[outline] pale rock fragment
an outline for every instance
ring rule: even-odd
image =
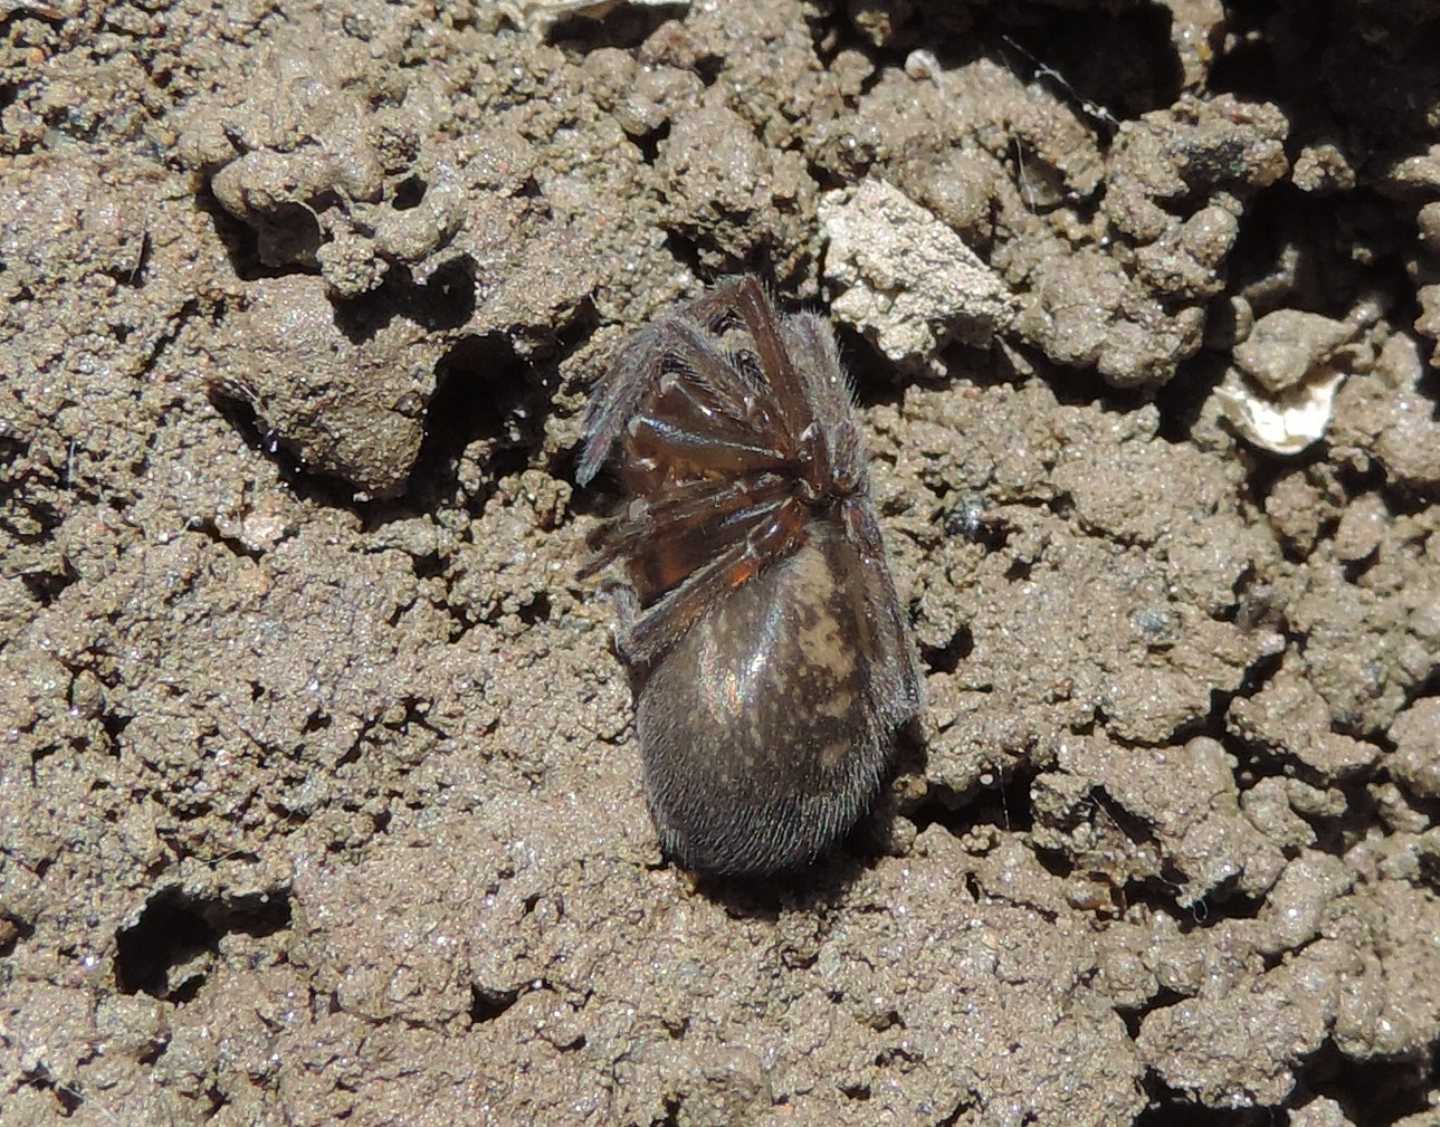
[[[1257,321],[1247,339],[1233,349],[1234,364],[1214,393],[1223,411],[1243,437],[1258,446],[1275,453],[1296,455],[1325,434],[1333,414],[1335,397],[1350,368],[1343,360],[1343,349],[1356,335],[1358,324],[1286,308],[1272,312]]]
[[[1333,414],[1335,397],[1347,373],[1326,368],[1311,379],[1276,395],[1266,395],[1237,369],[1231,368],[1213,393],[1225,415],[1244,439],[1272,453],[1291,455],[1300,453],[1325,434]]]
[[[833,191],[822,196],[817,213],[829,245],[825,268],[825,279],[843,292],[831,302],[831,314],[863,332],[887,358],[905,366],[945,371],[937,355],[954,338],[981,348],[1009,325],[1016,308],[1006,285],[950,228],[888,183],[871,177],[855,189]]]

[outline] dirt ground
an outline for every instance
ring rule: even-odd
[[[668,4],[4,0],[0,22],[0,1114],[3,1123],[267,1123],[1363,1124],[1440,1122],[1440,518],[1440,3],[1416,0],[950,3],[939,0],[706,0]],[[662,862],[642,798],[628,684],[611,646],[611,607],[574,573],[614,487],[574,488],[586,393],[621,340],[663,307],[741,269],[761,272],[788,306],[830,310],[863,407],[878,507],[927,678],[928,710],[878,808],[834,859],[791,882],[698,885]]]

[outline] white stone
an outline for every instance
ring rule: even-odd
[[[842,292],[830,304],[831,315],[858,328],[888,358],[903,365],[944,371],[936,356],[952,339],[983,348],[1015,315],[1015,301],[1003,281],[948,226],[886,181],[870,178],[857,187],[823,194],[817,212],[829,246],[825,261],[825,280]]]

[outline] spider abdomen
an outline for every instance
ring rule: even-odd
[[[863,604],[846,587],[843,558],[832,521],[813,521],[803,545],[737,589],[690,628],[648,675],[638,697],[637,726],[643,756],[646,793],[665,851],[687,868],[716,873],[772,872],[807,865],[845,833],[873,799],[889,757],[889,735],[871,722],[874,688],[864,661],[851,643],[861,628],[855,617]]]

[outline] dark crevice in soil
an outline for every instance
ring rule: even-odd
[[[565,51],[582,57],[601,48],[633,49],[640,46],[664,23],[682,17],[688,5],[682,0],[675,0],[673,4],[640,5],[620,4],[598,16],[580,14],[558,19],[546,31],[546,41]]]
[[[1149,388],[1117,388],[1109,384],[1095,368],[1057,367],[1036,354],[1035,361],[1037,375],[1051,390],[1060,406],[1093,406],[1109,414],[1128,417],[1154,399],[1156,390]]]
[[[413,573],[417,579],[425,579],[443,576],[447,565],[446,561],[438,551],[433,551],[421,556],[412,557],[412,567]]]
[[[1244,630],[1256,630],[1264,628],[1289,637],[1289,626],[1284,607],[1280,604],[1281,592],[1251,564],[1247,565],[1231,587],[1237,599],[1234,607],[1216,614],[1216,620],[1231,622]],[[1259,668],[1269,658],[1261,658],[1251,668]]]
[[[210,384],[207,393],[212,406],[239,434],[247,447],[257,450],[275,466],[282,480],[296,497],[328,508],[353,508],[354,487],[337,477],[308,469],[289,443],[260,416],[257,403],[243,387],[226,381]]]
[[[336,769],[358,762],[361,758],[362,750],[366,744],[370,734],[379,722],[375,720],[369,720],[364,723],[351,744],[338,758],[335,762]]]
[[[472,1026],[494,1021],[507,1011],[519,998],[521,991],[517,988],[491,988],[472,984],[469,1014]]]
[[[548,596],[544,591],[536,593],[530,602],[520,607],[518,611],[518,616],[524,625],[535,625],[548,622],[551,615],[551,604]]]
[[[205,1096],[209,1101],[210,1106],[206,1109],[204,1117],[207,1121],[213,1119],[222,1109],[231,1102],[222,1089],[217,1085],[212,1085],[205,1091]]]
[[[396,262],[390,266],[381,285],[364,296],[334,304],[334,323],[352,344],[360,344],[372,339],[399,316],[431,331],[453,330],[465,325],[473,315],[476,301],[474,276],[476,264],[468,254],[458,253],[431,271],[423,281],[417,281],[409,267]]]
[[[1090,788],[1089,798],[1096,808],[1102,813],[1106,821],[1113,825],[1132,843],[1137,846],[1146,845],[1155,842],[1155,836],[1149,825],[1140,818],[1132,814],[1111,797],[1100,786]]]
[[[84,1096],[74,1088],[59,1081],[42,1063],[39,1067],[21,1072],[21,1082],[36,1089],[51,1092],[67,1118],[74,1114],[85,1102]]]
[[[224,535],[212,519],[206,519],[192,526],[206,535],[214,543],[224,548],[235,557],[258,561],[264,556],[263,551],[249,547],[236,537]]]
[[[1107,141],[1123,120],[1174,104],[1182,88],[1183,72],[1171,40],[1172,14],[1160,6],[1139,6],[1099,13],[1094,8],[1064,14],[1031,12],[1019,7],[999,6],[994,24],[982,22],[976,32],[985,41],[1000,41],[993,52],[1024,82],[1041,84],[1085,120]]]
[[[1125,1025],[1128,1035],[1132,1041],[1138,1039],[1144,1018],[1153,1012],[1168,1008],[1185,1000],[1187,996],[1177,991],[1162,987],[1147,1001],[1139,1007],[1116,1007],[1115,1012]]]
[[[110,709],[105,709],[98,717],[100,723],[110,742],[108,750],[111,754],[118,754],[120,743],[120,738],[134,718],[131,716],[119,714]]]
[[[943,673],[954,673],[962,661],[969,657],[975,647],[972,633],[968,626],[960,626],[943,646],[919,646],[922,660],[932,672]]]
[[[553,350],[542,363],[522,358],[503,333],[462,336],[436,365],[436,390],[427,409],[424,437],[401,502],[376,505],[367,511],[367,522],[376,525],[459,504],[472,513],[480,512],[499,481],[534,466],[544,445],[546,422],[562,380],[561,368],[566,359],[586,344],[599,326],[599,313],[587,299],[553,340]],[[556,453],[539,467],[556,476],[573,476],[573,452]],[[461,473],[462,462],[468,458],[480,464],[478,483]],[[443,574],[445,561],[436,557],[434,574]]]
[[[1079,868],[1078,859],[1062,848],[1035,847],[1035,858],[1038,864],[1051,875],[1063,879],[1070,877]]]
[[[1284,181],[1259,192],[1250,201],[1231,253],[1227,293],[1245,296],[1256,320],[1281,307],[1340,317],[1362,294],[1383,293],[1401,301],[1411,287],[1404,275],[1404,255],[1410,251],[1393,219],[1395,204],[1361,189],[1338,197],[1304,192]],[[1314,231],[1333,232],[1329,238],[1317,241]],[[1357,257],[1369,263],[1363,271],[1356,268]]]
[[[675,261],[679,265],[693,276],[707,283],[714,280],[710,278],[711,272],[702,265],[699,251],[694,242],[674,229],[667,229],[664,240],[665,249]]]
[[[422,444],[410,474],[401,515],[427,511],[451,501],[467,492],[460,480],[460,460],[468,455],[481,463],[488,485],[526,468],[541,439],[546,401],[529,368],[501,333],[462,337],[436,365],[436,389],[428,407]],[[467,498],[467,508],[478,511],[491,491],[487,488],[483,494]]]
[[[1019,583],[1027,581],[1031,575],[1033,567],[1033,561],[1016,558],[1007,568],[1004,574],[1006,581],[1012,583]]]
[[[1026,833],[1033,827],[1033,808],[1030,788],[1039,771],[1027,763],[995,770],[968,792],[962,793],[942,784],[931,783],[924,799],[907,814],[920,832],[937,823],[958,838],[981,825],[990,825],[1009,833]]]
[[[67,571],[66,573],[44,572],[30,572],[23,574],[20,578],[29,598],[42,608],[48,607],[54,603],[66,589],[78,579],[78,575]]]
[[[1222,919],[1229,918],[1228,914],[1216,914],[1211,911],[1208,898],[1203,897],[1187,906],[1181,903],[1184,892],[1183,874],[1176,870],[1171,862],[1165,861],[1159,874],[1126,881],[1123,886],[1113,892],[1116,901],[1126,909],[1142,906],[1174,919],[1181,935],[1210,926]]]
[[[1345,149],[1383,152],[1430,127],[1425,113],[1430,99],[1416,94],[1416,75],[1426,90],[1435,54],[1436,20],[1423,18],[1421,6],[1408,4],[1342,4],[1321,2],[1306,4],[1233,4],[1227,12],[1229,50],[1219,52],[1208,83],[1215,92],[1232,92],[1247,100],[1276,102],[1294,123],[1289,145],[1297,147],[1319,140],[1337,142]]]
[[[1227,364],[1226,358],[1215,354],[1203,352],[1179,366],[1174,377],[1156,392],[1155,401],[1160,414],[1158,437],[1172,445],[1189,445],[1192,439],[1192,431],[1213,389],[1223,378]]]
[[[641,154],[643,163],[653,167],[658,159],[660,143],[668,137],[670,132],[670,123],[667,121],[657,128],[639,136],[633,136],[629,138]]]
[[[816,185],[819,192],[826,192],[842,189],[850,186],[852,182],[850,178],[838,174],[825,166],[813,160],[806,159],[806,172]],[[817,267],[817,272],[823,276],[823,257],[823,249],[821,255],[821,262]]]
[[[268,266],[261,261],[256,230],[230,214],[214,195],[208,183],[194,195],[196,207],[210,218],[216,234],[223,246],[238,279],[247,282],[268,278],[275,278],[297,273],[318,273],[318,269],[304,270],[292,265],[281,268]],[[314,224],[313,214],[302,209],[305,220]],[[318,229],[314,237],[318,248]]]
[[[1362,1127],[1376,1127],[1430,1110],[1427,1092],[1433,1085],[1440,1062],[1440,1046],[1432,1046],[1430,1052],[1416,1059],[1401,1061],[1358,1061],[1344,1056],[1328,1041],[1299,1069],[1300,1088],[1331,1099],[1340,1105],[1349,1121]]]
[[[1178,1090],[1171,1088],[1153,1070],[1146,1073],[1143,1084],[1149,1102],[1147,1108],[1134,1119],[1134,1127],[1274,1127],[1277,1122],[1275,1109],[1265,1108],[1226,1109],[1205,1106]]]
[[[724,69],[725,60],[723,55],[715,54],[706,54],[695,59],[693,69],[700,78],[705,87],[711,87],[717,82]]]
[[[1377,489],[1391,516],[1418,516],[1440,503],[1440,485],[1425,488],[1410,484],[1392,482],[1385,478]],[[1440,389],[1434,389],[1424,393],[1437,402],[1432,412],[1440,418]]]
[[[943,784],[931,782],[926,791],[924,799],[906,813],[920,833],[934,824],[938,824],[955,836],[962,836],[971,824],[970,798]]]
[[[21,473],[10,479],[0,478],[0,530],[7,543],[19,545],[43,544],[52,541],[55,531],[64,521],[65,515],[57,504],[41,499],[37,494],[52,490],[73,490],[67,465],[58,484],[47,474],[35,472]],[[34,570],[20,572],[18,576],[30,599],[42,607],[49,607],[79,576],[62,559],[57,570]],[[15,466],[30,449],[30,444],[0,435],[0,467]]]
[[[1382,490],[1386,486],[1387,476],[1383,467],[1377,462],[1372,462],[1364,469],[1352,463],[1342,462],[1335,470],[1336,477],[1344,489],[1348,497],[1352,499],[1363,494]],[[1421,504],[1418,508],[1422,509],[1427,506]]]
[[[13,953],[17,945],[29,939],[34,933],[34,926],[27,921],[10,915],[0,915],[0,958],[7,957]]]
[[[142,993],[179,1003],[193,998],[206,975],[198,974],[173,987],[168,980],[171,970],[206,952],[215,953],[221,937],[239,932],[260,939],[290,927],[291,909],[289,894],[247,895],[229,901],[194,898],[172,887],[150,898],[136,923],[116,932],[117,950],[114,978],[122,994]]]
[[[428,187],[424,179],[418,174],[412,174],[395,186],[390,206],[397,211],[409,210],[418,206],[423,200]]]
[[[882,404],[900,408],[903,402],[905,386],[891,365],[864,336],[848,325],[841,323],[831,323],[841,364],[841,369],[849,375],[853,386],[855,403],[863,411]]]

